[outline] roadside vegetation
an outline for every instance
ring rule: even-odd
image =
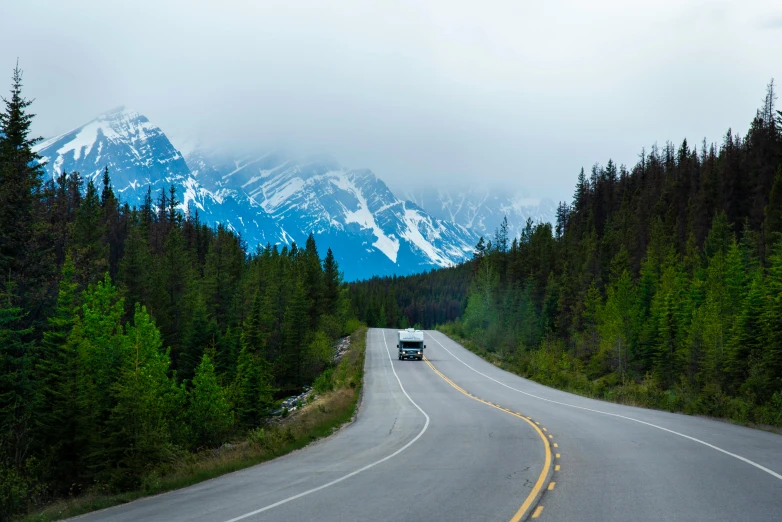
[[[41,522],[57,520],[124,503],[143,497],[181,488],[267,461],[301,448],[318,439],[329,436],[354,418],[361,393],[365,352],[366,328],[359,328],[350,337],[350,345],[337,364],[331,366],[316,379],[309,401],[289,415],[271,418],[266,422],[217,448],[207,448],[191,453],[185,453],[147,473],[138,489],[119,494],[108,494],[96,488],[81,496],[59,500],[30,515],[20,518],[26,522]]]
[[[30,135],[30,103],[22,94],[22,71],[14,69],[11,92],[0,109],[0,497],[0,520],[23,514],[58,500],[83,498],[118,499],[164,490],[294,448],[344,418],[339,370],[332,367],[334,342],[358,328],[338,266],[330,248],[322,259],[312,234],[303,245],[267,246],[249,250],[239,236],[224,226],[210,227],[200,221],[197,208],[183,206],[173,185],[153,195],[150,187],[141,208],[130,207],[113,189],[108,166],[99,179],[85,179],[77,172],[59,173],[56,179],[45,179],[33,147],[39,140]],[[280,433],[268,422],[280,399],[294,395],[317,380],[323,394],[331,381],[333,374],[333,398]],[[267,439],[232,449],[223,469],[206,458],[229,441],[245,440],[262,428]]]
[[[415,307],[451,321],[438,321],[443,331],[503,368],[545,384],[595,397],[649,407],[729,419],[737,423],[782,426],[782,114],[775,109],[776,92],[773,80],[744,138],[729,130],[720,144],[669,143],[642,151],[632,169],[610,161],[579,174],[572,201],[559,203],[555,224],[528,222],[519,238],[510,238],[504,223],[489,242],[481,238],[472,260],[462,269],[467,285],[449,282],[451,301],[465,303],[457,318],[426,297],[444,293],[436,286],[447,279],[437,272],[415,278],[369,281],[356,286],[353,301],[367,303],[364,316],[371,326],[392,320],[387,311],[403,309],[404,302],[389,306],[388,299],[420,289]]]
[[[773,403],[755,413],[752,418],[730,409],[730,404],[722,406],[722,409],[712,408],[706,413],[691,402],[671,401],[670,396],[649,376],[641,380],[629,380],[624,383],[612,383],[605,379],[590,379],[583,369],[583,364],[571,357],[560,345],[544,344],[540,349],[523,353],[510,354],[506,351],[489,351],[470,338],[462,337],[465,333],[462,325],[457,323],[438,326],[438,330],[474,353],[500,368],[539,383],[582,396],[628,405],[662,410],[693,415],[702,415],[732,422],[782,433],[782,404]]]

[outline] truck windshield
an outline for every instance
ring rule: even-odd
[[[403,341],[401,347],[401,348],[405,348],[412,349],[410,348],[418,349],[422,349],[423,347],[423,342]]]

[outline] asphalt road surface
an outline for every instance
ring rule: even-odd
[[[267,520],[422,520],[506,521],[527,517],[543,521],[721,521],[782,521],[782,436],[705,419],[612,404],[583,398],[542,386],[498,369],[437,332],[426,332],[426,362],[396,360],[396,331],[372,329],[368,332],[363,399],[357,420],[332,437],[284,457],[184,489],[83,516],[79,520],[135,521],[140,520],[225,522]]]

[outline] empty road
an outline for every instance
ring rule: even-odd
[[[595,401],[542,386],[500,370],[437,332],[426,332],[426,362],[396,360],[396,331],[372,329],[368,333],[363,402],[357,420],[334,436],[279,459],[190,487],[84,516],[78,520],[134,521],[139,520],[232,522],[243,520],[425,520],[506,521],[528,516],[543,521],[782,520],[782,436],[709,420]]]

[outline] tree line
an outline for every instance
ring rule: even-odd
[[[775,109],[776,91],[772,81],[745,137],[728,130],[721,143],[692,146],[688,141],[640,151],[638,162],[630,169],[611,161],[580,172],[572,201],[559,204],[555,224],[527,222],[519,238],[509,238],[505,222],[490,241],[480,240],[465,277],[470,283],[459,319],[445,328],[510,369],[540,381],[585,393],[679,411],[727,417],[740,421],[782,425],[782,114]],[[355,294],[366,294],[371,283],[363,283]],[[433,286],[442,278],[435,271],[429,277]],[[428,286],[426,281],[415,281],[414,286]],[[414,285],[402,280],[397,286]]]
[[[30,101],[22,96],[22,74],[18,67],[14,70],[11,94],[0,113],[0,518],[25,509],[30,502],[99,487],[108,492],[135,489],[154,467],[187,452],[222,444],[230,437],[264,423],[277,397],[302,389],[332,363],[333,341],[356,326],[338,266],[330,249],[322,261],[312,235],[303,246],[268,246],[249,251],[238,235],[222,225],[210,227],[200,221],[197,210],[182,212],[174,186],[154,197],[150,188],[140,209],[124,204],[112,188],[108,166],[101,180],[84,180],[77,171],[46,180],[33,146],[40,140],[31,136]]]
[[[392,276],[372,278],[368,280],[348,284],[353,308],[361,321],[373,327],[428,328],[457,319],[466,305],[467,291],[470,285],[470,267],[465,264],[404,277]]]

